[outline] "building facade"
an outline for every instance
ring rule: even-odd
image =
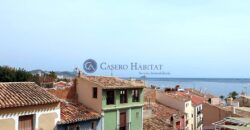
[[[192,95],[191,97],[193,109],[194,109],[194,114],[193,112],[194,120],[194,126],[192,130],[203,130],[203,100],[204,102],[203,98],[195,95]]]
[[[156,94],[156,100],[160,103],[166,106],[168,106],[172,108],[176,109],[186,114],[185,121],[183,122],[179,122],[181,123],[180,126],[185,126],[185,130],[191,130],[194,125],[194,117],[192,116],[194,111],[192,105],[191,98],[187,96],[183,96],[177,95],[173,93],[167,93],[161,90],[158,90]]]
[[[140,82],[136,81],[132,81],[124,80],[117,78],[113,77],[93,76],[81,76],[76,79],[76,86],[78,98],[78,101],[96,111],[102,114],[101,123],[102,121],[102,130],[143,130],[143,107],[144,103],[143,98],[143,92],[144,84]]]
[[[51,95],[34,83],[26,82],[21,82],[17,83],[12,81],[11,83],[0,83],[0,130],[52,130],[56,129],[56,124],[60,119],[60,112],[59,101],[55,96]]]

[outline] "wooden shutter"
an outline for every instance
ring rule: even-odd
[[[120,115],[120,127],[126,127],[126,112],[121,112]]]
[[[19,117],[19,130],[33,130],[33,115],[28,115],[30,116],[23,116]]]

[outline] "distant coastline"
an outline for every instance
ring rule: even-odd
[[[137,78],[131,78],[133,79],[143,80],[156,81],[177,81],[181,82],[182,81],[186,82],[191,81],[191,82],[195,81],[199,81],[214,82],[226,82],[224,81],[229,82],[244,83],[250,83],[250,78],[160,78],[152,77],[140,78],[141,77]],[[124,79],[132,79],[129,77],[121,77]]]
[[[153,85],[161,88],[170,87],[176,87],[174,86],[179,85],[183,88],[193,88],[203,92],[212,94],[216,96],[222,96],[220,95],[227,96],[229,92],[235,91],[240,94],[240,93],[244,92],[248,94],[250,94],[250,78],[151,78],[145,77],[147,78],[131,78],[134,79],[138,79],[143,80],[145,81],[147,86],[149,86]],[[124,78],[127,79],[132,79],[130,78]]]

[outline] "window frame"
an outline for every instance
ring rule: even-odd
[[[132,102],[140,102],[140,90],[138,89],[132,89]]]
[[[25,121],[25,119],[20,119],[23,118],[31,118],[32,119],[31,122],[31,126],[32,130],[35,128],[35,123],[36,125],[35,119],[35,115],[34,114],[30,115],[23,115],[18,117],[18,129],[23,129],[19,127],[22,127],[20,126],[21,122],[21,121]],[[24,124],[26,124],[25,122]],[[26,128],[25,126],[24,128]],[[26,120],[27,122],[27,119]]]
[[[76,124],[72,124],[67,126],[67,130],[73,130],[71,129],[76,130],[80,130],[81,126],[80,128],[80,125]]]
[[[98,97],[98,88],[97,87],[93,87],[92,90],[92,98],[93,98],[97,99]]]
[[[96,130],[96,121],[92,121],[91,124],[91,130]]]
[[[127,90],[121,90],[119,91],[120,97],[120,104],[123,104],[128,103],[128,94]]]
[[[115,105],[116,104],[116,100],[115,100],[116,98],[115,98],[115,90],[106,90],[106,105]],[[109,100],[109,98],[112,98],[112,97],[109,97],[109,94],[108,94],[109,92],[113,92],[113,99],[112,99],[113,100],[113,103],[108,103]]]

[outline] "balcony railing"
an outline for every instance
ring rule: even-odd
[[[202,114],[202,110],[201,110],[197,112],[198,115]]]
[[[202,119],[201,121],[198,122],[197,127],[200,127],[203,123]]]
[[[131,122],[128,123],[127,122],[125,127],[121,127],[120,124],[118,124],[116,130],[131,130],[129,129],[131,126]]]

